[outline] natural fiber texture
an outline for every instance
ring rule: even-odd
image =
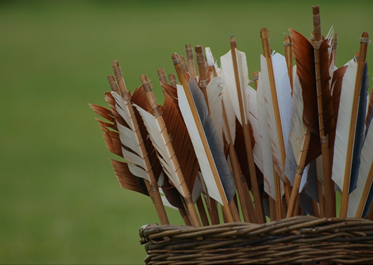
[[[299,216],[263,224],[231,223],[197,228],[193,227],[164,225],[160,226],[155,224],[145,226],[140,229],[141,243],[145,245],[148,255],[145,259],[146,264],[287,264],[316,264],[322,260],[326,264],[350,264],[373,263],[373,222],[365,219],[347,218],[327,218],[321,219],[311,216]]]

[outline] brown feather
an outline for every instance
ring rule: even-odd
[[[115,154],[123,158],[122,148],[123,148],[131,152],[134,152],[125,146],[121,143],[116,123],[119,122],[124,126],[129,127],[122,117],[118,114],[115,108],[115,100],[110,92],[105,92],[105,99],[109,104],[111,110],[107,109],[103,107],[92,104],[89,105],[97,114],[104,118],[110,122],[105,122],[101,120],[96,118],[99,123],[99,125],[103,131],[103,136],[107,147],[110,152]],[[145,185],[144,180],[135,176],[129,171],[127,163],[114,160],[111,160],[113,167],[114,171],[121,186],[123,188],[139,192],[146,195],[149,195]],[[139,127],[144,126],[143,124],[139,122]],[[155,165],[153,165],[153,170],[158,167]],[[160,175],[160,170],[158,170],[158,176]]]
[[[116,110],[115,105],[115,100],[111,93],[110,92],[106,92],[105,95],[105,99],[109,104],[112,114],[115,119],[115,121],[119,123],[124,126],[129,127],[128,125],[123,118]]]
[[[119,135],[117,131],[114,131],[108,130],[104,122],[103,122],[99,120],[99,124],[104,133],[103,132],[103,136],[105,140],[106,145],[109,151],[121,157],[123,157],[121,146],[121,141],[120,143]]]
[[[97,118],[94,119],[97,121],[105,127],[108,128],[110,128],[117,131],[117,128],[116,123],[112,123],[103,121]]]
[[[325,135],[327,135],[331,132],[335,131],[336,125],[334,114],[333,105],[333,101],[332,96],[330,92],[330,84],[329,82],[331,78],[329,74],[329,64],[330,66],[329,57],[329,53],[328,48],[330,47],[326,38],[322,43],[320,47],[320,56],[321,76],[322,88],[323,110],[324,125],[325,131]]]
[[[316,83],[315,70],[314,49],[311,43],[301,34],[294,30],[290,29],[294,57],[297,67],[297,73],[299,77],[302,88],[303,103],[304,103],[303,119],[305,126],[310,129],[312,133],[319,135],[319,125],[318,116]],[[329,89],[329,82],[330,78],[329,73],[329,60],[327,39],[325,39],[320,46],[320,55],[321,77],[323,104],[323,114],[325,131],[325,135],[327,135],[329,131],[335,128],[332,99]]]
[[[306,164],[308,164],[321,154],[321,147],[319,135],[319,127],[317,97],[314,49],[312,45],[305,37],[295,30],[290,29],[294,59],[295,59],[297,67],[297,72],[302,88],[302,94],[304,107],[303,112],[303,120],[306,127],[311,130],[312,133],[310,143],[311,148],[308,151],[306,160]],[[334,116],[332,95],[331,97],[329,86],[329,82],[330,78],[329,73],[329,59],[327,38],[325,39],[320,46],[320,58],[323,107],[323,113],[325,136],[329,133],[333,134],[336,125]],[[329,146],[331,147],[333,143],[330,139]]]
[[[139,113],[135,107],[134,109],[135,113],[139,126],[140,131],[145,144],[146,149],[148,153],[149,159],[152,165],[153,172],[157,179],[157,181],[162,171],[162,167],[157,156],[157,153],[154,148],[145,126]],[[164,182],[159,184],[163,191],[166,197],[170,204],[179,209],[184,209],[184,206],[178,190],[169,182],[168,178],[165,178]],[[146,95],[142,87],[138,87],[133,94],[131,101],[135,104],[144,109],[151,112]],[[159,106],[161,113],[163,108]]]
[[[128,167],[127,163],[118,161],[111,159],[111,162],[116,176],[121,187],[125,189],[134,191],[149,196],[149,194],[143,179],[135,176],[131,173]]]
[[[339,109],[339,105],[341,92],[342,86],[343,77],[346,71],[347,67],[347,65],[346,65],[339,68],[335,71],[334,72],[332,82],[332,91],[333,105],[335,124],[337,121]]]
[[[147,151],[150,163],[151,163],[153,172],[156,179],[157,181],[162,171],[162,167],[157,156],[157,154],[154,148],[151,140],[149,136],[148,137],[148,133],[141,116],[139,112],[138,112],[136,108],[134,108],[135,115],[138,123],[142,138],[144,142],[146,151]],[[146,110],[147,110],[151,109],[149,107],[147,98],[142,87],[140,87],[136,89],[131,98],[131,101],[135,104]]]
[[[172,98],[166,95],[163,107],[163,118],[169,134],[171,139],[174,150],[177,157],[190,193],[193,189],[195,180],[199,167],[198,161],[196,157],[192,143],[185,124],[180,112],[179,111]]]
[[[236,119],[236,134],[234,146],[238,159],[241,169],[242,173],[245,175],[247,183],[251,186],[249,170],[249,166],[247,162],[247,156],[244,137],[243,128],[237,118]],[[254,149],[255,143],[255,139],[253,133],[253,129],[251,125],[251,123],[249,123],[249,127],[252,146],[252,149]]]
[[[166,83],[162,82],[160,82],[160,83],[162,87],[163,92],[165,96],[169,96],[174,102],[177,107],[178,107],[178,100],[177,91],[176,87],[174,87]]]
[[[97,105],[93,104],[89,104],[90,108],[97,114],[107,120],[114,124],[115,120],[111,111],[111,110],[108,109],[104,107]]]
[[[176,188],[171,184],[167,178],[166,177],[164,183],[161,183],[161,186],[164,193],[167,199],[170,203],[173,206],[179,209],[184,209],[183,201],[182,200],[181,196]]]

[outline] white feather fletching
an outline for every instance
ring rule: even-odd
[[[177,90],[179,103],[179,107],[181,111],[183,117],[195,151],[200,167],[203,177],[207,187],[209,196],[211,197],[220,203],[223,204],[216,182],[209,163],[207,155],[204,149],[202,141],[197,128],[196,122],[193,117],[193,115],[186,96],[183,86],[177,84]]]
[[[303,122],[303,101],[302,90],[298,75],[296,73],[296,64],[293,68],[293,93],[291,106],[290,123],[290,129],[289,136],[286,148],[286,152],[285,175],[293,185],[294,178],[296,173],[296,167],[300,164],[300,160],[301,152],[303,149],[303,145],[305,140],[305,136],[307,129]],[[301,182],[305,183],[307,179],[307,170],[304,170]],[[301,184],[300,188],[303,188]]]
[[[210,47],[206,47],[205,49],[205,53],[207,64],[210,66],[214,66],[215,68],[215,70],[218,76],[221,74],[221,70],[218,66],[217,61],[215,60],[211,50]],[[212,74],[211,72],[211,77],[213,77]]]
[[[340,102],[337,122],[336,129],[336,134],[334,148],[334,153],[332,173],[332,179],[341,190],[343,188],[343,184],[345,173],[345,165],[348,163],[352,163],[352,161],[346,161],[347,157],[347,147],[348,143],[347,139],[349,138],[350,124],[352,115],[352,111],[358,111],[356,110],[352,110],[352,106],[354,91],[357,69],[357,64],[354,60],[350,60],[342,81],[342,86],[340,98]]]
[[[174,185],[182,196],[185,197],[184,191],[181,187],[181,183],[177,175],[176,171],[178,170],[172,160],[169,151],[166,147],[167,143],[163,136],[161,132],[165,128],[161,128],[156,118],[151,114],[146,111],[140,107],[134,104],[134,105],[140,114],[143,120],[149,134],[154,147],[161,156],[157,155],[165,172]]]
[[[224,85],[223,88],[223,99],[224,107],[226,114],[228,122],[228,124],[232,140],[232,144],[236,143],[235,142],[236,134],[236,117],[235,112],[233,108],[232,102],[227,89],[226,85]],[[223,127],[224,131],[227,128]]]
[[[305,136],[307,129],[303,121],[303,111],[304,107],[303,102],[302,89],[298,75],[296,73],[296,66],[293,67],[293,89],[292,108],[291,121],[293,124],[289,133],[289,139],[292,145],[294,155],[297,165],[300,161],[301,152],[303,148],[303,144],[305,139]]]
[[[224,80],[220,77],[216,77],[212,79],[211,80],[207,86],[206,90],[207,94],[209,111],[215,128],[218,135],[221,146],[224,146],[223,137],[223,130],[222,107],[222,92],[224,84]]]
[[[279,139],[275,117],[275,113],[269,80],[269,76],[267,68],[266,58],[261,55],[261,77],[259,80],[262,84],[265,99],[265,103],[267,114],[267,120],[271,139],[273,160],[275,169],[279,176],[284,180],[284,170],[282,162],[282,157],[280,147],[280,140],[286,143],[288,138],[289,128],[289,120],[291,109],[291,89],[287,71],[285,58],[279,54],[272,55],[273,73],[274,73],[279,109],[281,120],[281,124],[283,135],[283,139]]]
[[[362,197],[362,193],[365,186],[372,186],[372,183],[367,183],[367,179],[371,168],[373,163],[373,129],[369,129],[367,133],[363,146],[361,153],[361,162],[360,167],[356,189],[349,195],[348,209],[347,213],[347,217],[355,217],[357,210],[359,204]]]
[[[263,168],[264,188],[265,192],[275,200],[276,200],[276,195],[275,186],[273,165],[272,152],[271,141],[268,127],[267,116],[266,108],[264,100],[264,96],[263,85],[261,79],[261,73],[259,73],[258,81],[257,94],[258,113],[259,135],[259,140],[261,148],[263,161]]]
[[[130,117],[130,113],[128,104],[132,104],[130,102],[126,102],[120,95],[115,92],[111,92],[116,102],[115,107],[119,115],[123,118],[130,128],[124,126],[117,122],[118,130],[121,143],[131,149],[134,153],[130,152],[122,147],[123,157],[129,162],[128,165],[130,172],[134,175],[150,181],[150,178],[148,173],[150,169],[146,167],[146,163],[144,161],[146,154],[143,153],[140,147],[140,141],[134,131],[135,127]]]
[[[255,139],[255,145],[253,151],[254,161],[256,165],[257,165],[261,172],[263,172],[263,160],[261,143],[260,139],[258,115],[257,96],[257,91],[252,88],[251,86],[247,86],[246,90],[245,91],[247,107],[246,108],[250,123],[252,125],[254,137]]]
[[[242,125],[242,121],[240,113],[238,97],[237,91],[234,71],[231,51],[229,51],[220,58],[221,66],[222,70],[222,74],[227,87],[228,92],[231,99],[233,108],[238,119]],[[240,84],[241,91],[241,95],[245,94],[245,89],[249,82],[248,73],[247,63],[246,58],[246,54],[236,49],[237,64],[238,68]],[[246,106],[245,100],[245,96],[242,96],[244,107]],[[245,115],[244,119],[245,123],[247,121],[247,117]],[[244,114],[246,115],[246,110],[244,110]]]

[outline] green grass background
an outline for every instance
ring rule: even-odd
[[[101,263],[142,264],[146,254],[143,246],[139,244],[138,229],[143,225],[159,221],[149,199],[120,188],[112,171],[107,151],[93,112],[88,108],[88,103],[104,105],[103,93],[109,89],[106,78],[111,72],[111,60],[118,59],[122,67],[127,86],[132,90],[140,84],[139,75],[146,74],[152,79],[158,99],[162,103],[156,69],[163,66],[167,73],[174,72],[171,57],[172,52],[184,53],[184,44],[210,46],[217,59],[228,51],[230,34],[236,36],[238,48],[247,53],[249,73],[259,70],[259,56],[261,52],[260,28],[268,27],[272,49],[283,53],[283,39],[289,28],[294,28],[309,38],[312,28],[312,5],[319,4],[321,12],[322,34],[326,34],[333,24],[338,35],[337,65],[340,66],[349,60],[359,48],[359,39],[363,31],[373,34],[373,1],[262,1],[0,1],[0,119],[0,263],[65,264],[86,264]],[[183,224],[176,212],[168,211],[172,224]],[[373,63],[373,53],[371,45],[368,49],[368,63]]]

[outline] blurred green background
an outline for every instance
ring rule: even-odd
[[[236,35],[238,48],[247,53],[249,73],[259,70],[259,57],[262,48],[259,33],[262,27],[269,28],[271,48],[283,54],[283,39],[289,28],[294,28],[309,38],[312,28],[312,5],[319,4],[321,12],[322,34],[326,34],[333,24],[338,35],[337,66],[341,66],[350,59],[359,48],[359,39],[363,31],[373,34],[373,1],[213,1],[4,1],[0,2],[0,82],[1,86],[0,165],[0,263],[65,264],[103,264],[142,264],[146,254],[143,246],[139,244],[138,229],[143,225],[159,221],[149,199],[120,188],[113,173],[102,134],[87,103],[92,103],[107,106],[102,94],[109,89],[106,76],[111,74],[111,60],[118,59],[124,73],[127,86],[132,90],[140,84],[139,78],[140,74],[147,74],[152,80],[160,103],[162,99],[156,69],[163,66],[167,74],[174,72],[171,57],[172,52],[184,53],[184,44],[210,46],[216,59],[228,51],[230,35]],[[183,224],[178,214],[169,210],[170,219],[173,224]],[[373,53],[371,45],[368,49],[368,63],[373,63]]]

